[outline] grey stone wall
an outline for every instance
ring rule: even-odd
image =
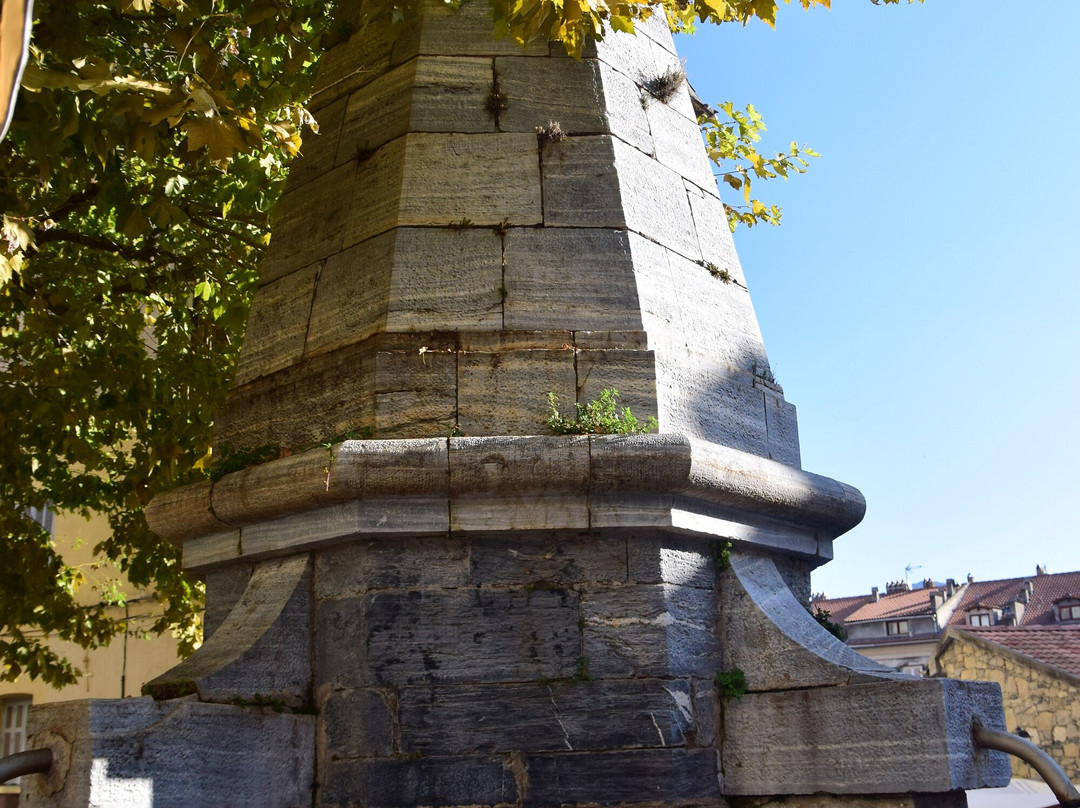
[[[421,21],[393,43],[364,32],[326,55],[315,100],[321,134],[307,138],[275,217],[274,239],[262,273],[230,402],[217,423],[217,444],[238,447],[278,444],[295,450],[364,427],[378,438],[544,434],[550,391],[568,402],[588,400],[612,386],[640,418],[657,414],[663,431],[677,432],[799,466],[796,414],[774,381],[685,85],[663,102],[647,90],[655,78],[680,67],[670,35],[659,18],[640,26],[639,36],[611,34],[579,60],[568,58],[557,45],[520,48],[492,38],[484,4],[466,4],[457,12],[430,2]],[[557,121],[565,138],[552,140],[535,132]]]
[[[379,806],[597,803],[656,801],[721,805],[716,737],[718,708],[712,679],[721,662],[715,628],[715,558],[709,547],[658,534],[556,532],[524,537],[505,534],[468,539],[365,540],[315,553],[316,659],[320,806]]]

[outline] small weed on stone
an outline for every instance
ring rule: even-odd
[[[584,404],[574,402],[576,416],[572,418],[563,417],[558,409],[559,398],[554,392],[549,392],[550,415],[546,422],[549,428],[556,434],[642,434],[656,431],[658,427],[657,419],[651,416],[642,423],[633,415],[629,407],[618,408],[617,401],[619,394],[614,388],[608,388],[601,391],[597,398]]]

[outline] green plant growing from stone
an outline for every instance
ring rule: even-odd
[[[684,69],[679,65],[670,68],[660,75],[646,82],[645,89],[655,98],[664,103],[669,102],[683,85],[686,77]]]
[[[546,143],[558,143],[566,139],[567,135],[561,127],[560,123],[556,121],[549,121],[548,126],[537,126],[535,129],[541,149]]]
[[[733,279],[730,273],[727,269],[723,269],[712,263],[706,263],[706,268],[714,278],[721,280],[724,284],[729,284],[733,282]]]
[[[737,699],[747,693],[747,685],[744,671],[737,666],[725,671],[717,671],[715,678],[716,686],[721,697],[727,699]]]
[[[713,542],[713,550],[715,554],[714,563],[716,570],[720,572],[727,570],[731,564],[731,553],[732,545],[731,541],[725,541],[721,542]]]
[[[810,612],[815,621],[831,634],[841,641],[847,640],[847,632],[843,626],[831,621],[831,612],[818,608],[814,608]]]
[[[589,671],[589,661],[587,657],[581,656],[578,661],[578,668],[571,680],[575,682],[585,682],[592,681],[592,677]]]
[[[221,456],[210,467],[207,475],[211,481],[216,482],[227,475],[243,469],[277,459],[282,456],[283,448],[277,444],[266,444],[255,448],[235,448],[227,445],[222,447]]]
[[[657,419],[651,416],[643,422],[632,414],[630,407],[619,408],[617,404],[619,393],[615,388],[606,388],[594,399],[584,404],[575,402],[576,415],[572,419],[562,415],[559,410],[559,398],[555,392],[549,392],[548,397],[550,412],[546,424],[556,434],[642,434],[657,431],[658,427]]]

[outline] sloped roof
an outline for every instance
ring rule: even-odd
[[[846,622],[854,622],[893,619],[923,615],[931,617],[934,613],[930,600],[930,595],[943,592],[942,588],[925,588],[883,595],[875,602],[872,598],[862,606],[849,614],[846,618]]]
[[[854,596],[835,598],[819,598],[812,601],[813,607],[830,613],[830,620],[835,623],[841,623],[847,620],[850,614],[865,604],[873,600],[872,595],[859,595]]]
[[[1074,676],[1080,678],[1080,623],[1079,625],[974,627],[970,626],[957,627],[959,632],[975,636],[987,642],[1001,646]]]
[[[1038,575],[994,581],[976,582],[968,584],[960,602],[950,619],[949,625],[964,625],[967,621],[967,611],[980,606],[1000,609],[1017,599],[1029,580],[1033,586],[1033,591],[1021,620],[1021,626],[1042,625],[1053,625],[1055,621],[1053,607],[1056,602],[1069,597],[1080,599],[1080,571]]]

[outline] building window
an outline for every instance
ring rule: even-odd
[[[1059,622],[1080,620],[1080,601],[1070,600],[1059,602],[1057,605],[1057,615]]]
[[[982,611],[978,612],[973,612],[969,613],[969,624],[973,626],[981,626],[988,627],[994,625],[993,615],[987,611]]]
[[[904,620],[886,622],[886,630],[888,636],[896,636],[909,634],[909,622],[905,620]]]
[[[5,756],[25,751],[26,723],[32,700],[29,696],[13,696],[0,700],[0,710],[2,710],[2,755]]]

